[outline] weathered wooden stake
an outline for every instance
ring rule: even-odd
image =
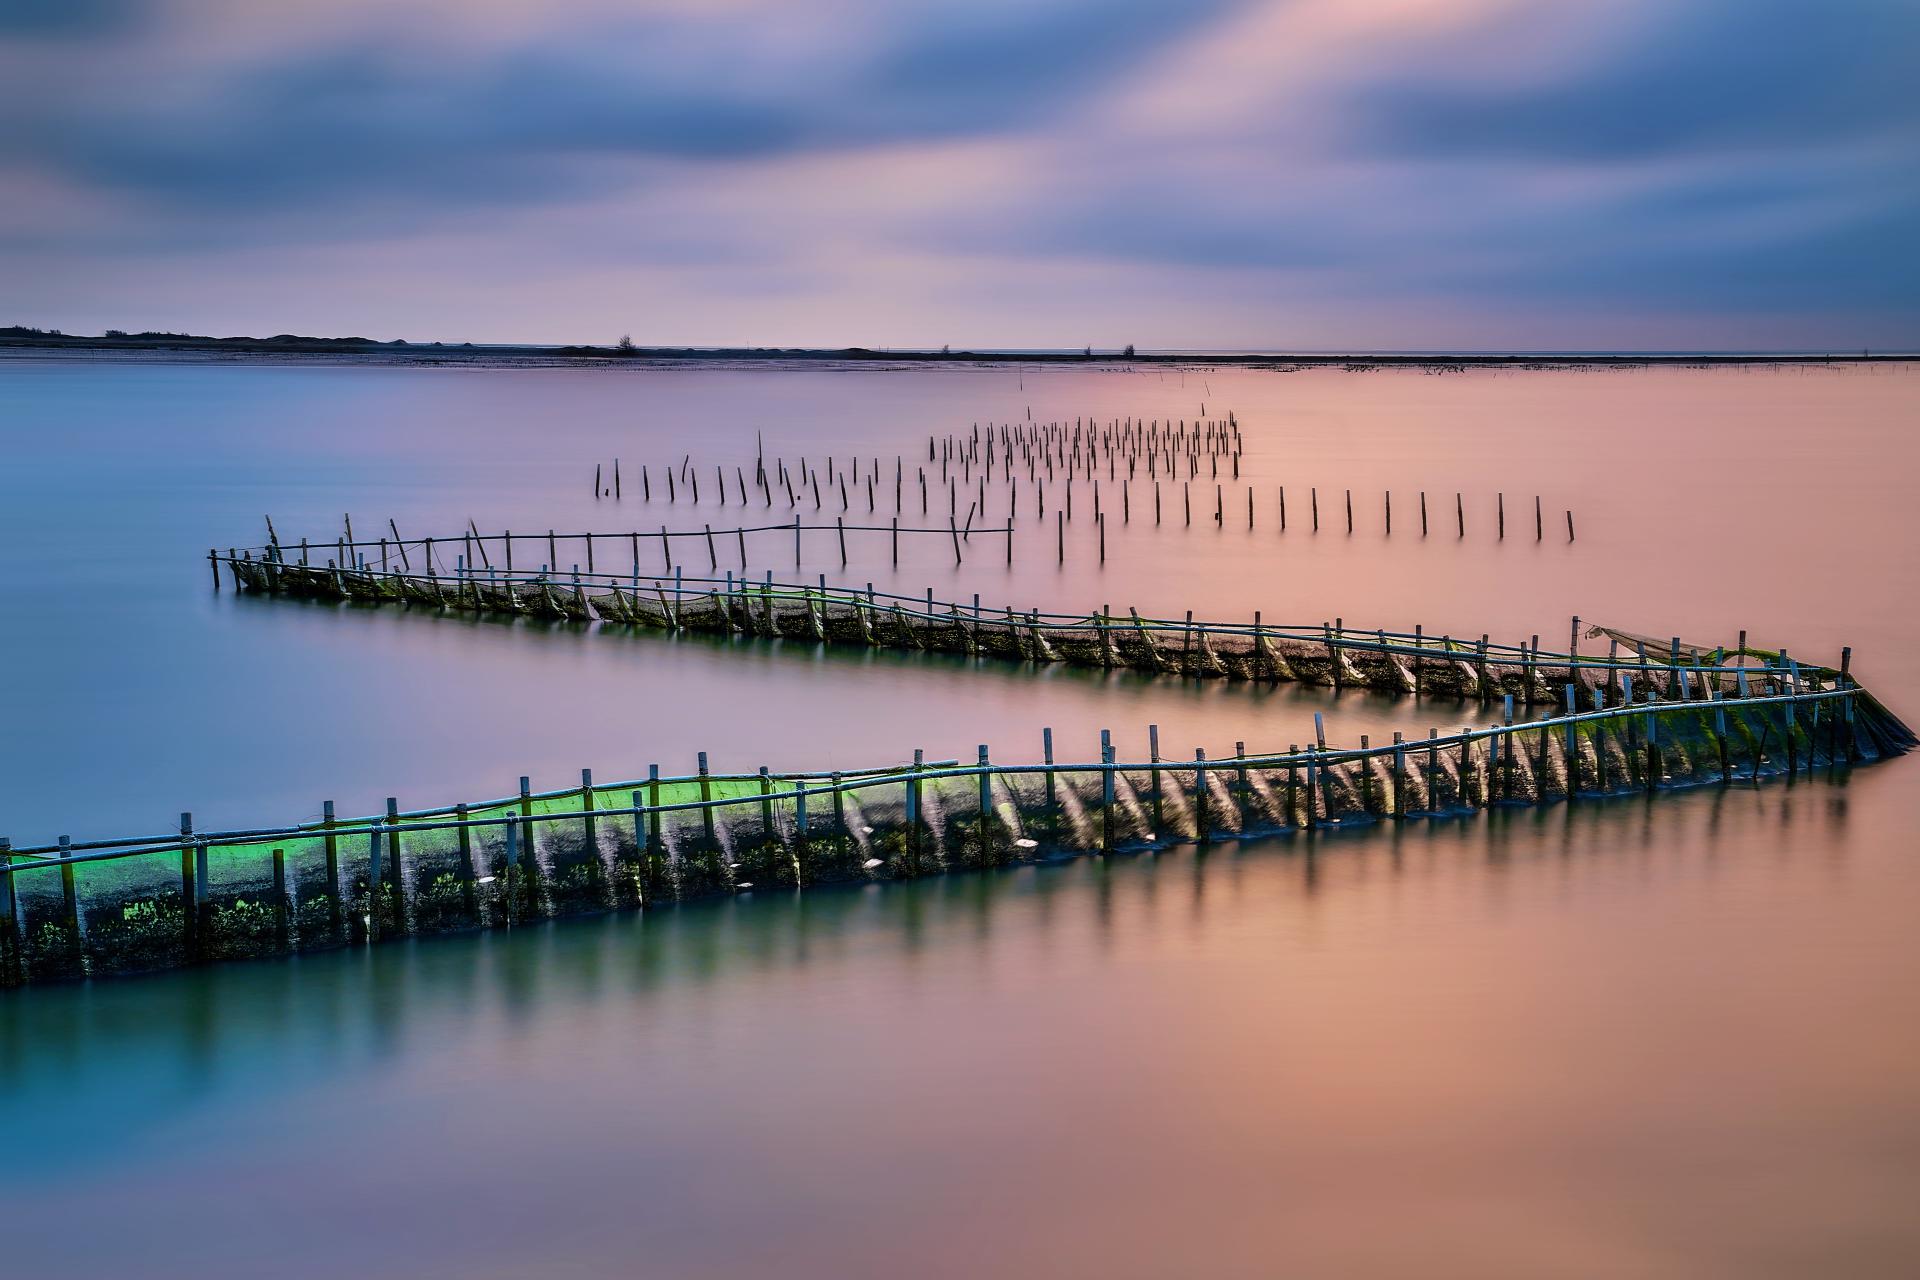
[[[1057,806],[1056,779],[1052,766],[1054,762],[1053,745],[1053,730],[1049,727],[1043,727],[1042,734],[1044,772],[1046,803],[1050,815],[1057,821]]]

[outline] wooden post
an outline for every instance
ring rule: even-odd
[[[1101,732],[1102,794],[1102,825],[1101,848],[1103,852],[1111,852],[1114,844],[1114,810],[1116,803],[1116,784],[1112,766],[1116,760],[1110,731],[1104,728]]]
[[[383,882],[381,824],[376,821],[369,826],[368,859],[366,881],[368,889],[368,909],[365,917],[366,941],[370,944],[377,942],[380,936],[380,925],[379,894]]]
[[[1055,774],[1052,767],[1054,761],[1053,748],[1053,730],[1049,727],[1044,727],[1042,732],[1043,738],[1043,761],[1046,767],[1044,771],[1046,804],[1050,814],[1057,816],[1057,799]]]
[[[1456,490],[1456,517],[1459,537],[1464,537],[1464,511],[1462,494]]]
[[[1163,823],[1163,800],[1162,777],[1159,766],[1160,758],[1158,728],[1157,724],[1149,724],[1148,729],[1151,797],[1152,801],[1152,817],[1156,836]]]
[[[1470,808],[1477,808],[1478,804],[1473,795],[1469,779],[1472,765],[1471,726],[1462,729],[1459,739],[1459,758],[1457,770],[1459,798]],[[1491,795],[1488,791],[1486,798],[1491,801]]]
[[[646,807],[645,795],[641,790],[630,792],[630,806],[633,810],[633,840],[640,868],[636,881],[636,894],[641,905],[648,905],[653,901],[654,891],[651,876],[652,863],[648,845],[644,815]],[[763,795],[766,787],[766,770],[762,767]],[[773,830],[769,819],[767,831]]]
[[[333,832],[336,822],[334,800],[323,801],[322,837],[325,867],[325,885],[328,902],[329,923],[332,940],[340,941],[344,921],[339,884],[339,866],[337,838]],[[183,837],[188,825],[188,815],[182,814]]]
[[[1503,732],[1500,736],[1498,746],[1501,753],[1501,768],[1499,788],[1501,800],[1513,799],[1513,782],[1515,766],[1514,747],[1514,698],[1512,694],[1503,695]],[[1489,800],[1490,806],[1494,797],[1490,793]]]
[[[464,910],[471,921],[478,922],[477,881],[484,872],[475,865],[475,854],[471,827],[466,825],[470,820],[470,808],[463,802],[455,804],[454,815],[459,825],[456,832],[459,861],[457,875],[461,883]]]
[[[596,819],[594,815],[595,799],[591,769],[583,768],[581,772],[581,805],[583,813],[582,825],[584,842],[590,855],[597,855],[598,848]]]
[[[774,805],[771,796],[772,785],[769,768],[763,764],[758,770],[758,782],[761,799],[760,804],[760,813],[762,825],[762,842],[768,846],[778,843],[778,833],[775,821]],[[636,842],[640,840],[639,828],[636,824]]]
[[[271,850],[273,883],[273,910],[277,945],[284,950],[289,946],[290,937],[285,854],[284,848],[276,847]]]
[[[978,803],[979,807],[978,832],[982,861],[990,861],[992,856],[992,829],[993,809],[991,795],[992,776],[989,767],[989,748],[985,743],[978,746]]]
[[[396,927],[403,933],[407,932],[406,923],[407,916],[401,857],[401,838],[396,798],[388,797],[386,801],[387,842],[389,870],[394,898],[394,916]]]
[[[1544,802],[1546,795],[1546,788],[1550,775],[1550,757],[1551,735],[1547,729],[1541,727],[1538,731],[1538,753],[1535,771],[1535,792],[1534,799],[1536,803]]]
[[[1656,789],[1663,773],[1661,756],[1657,741],[1658,726],[1656,713],[1651,709],[1654,699],[1653,691],[1649,690],[1647,696],[1649,709],[1645,716],[1646,734],[1646,759],[1645,776],[1646,790],[1650,793]]]
[[[1723,690],[1715,689],[1712,694],[1714,721],[1714,731],[1720,766],[1721,781],[1724,786],[1731,782],[1727,734],[1727,726]]]
[[[1570,719],[1566,726],[1563,752],[1567,771],[1566,794],[1570,803],[1577,798],[1579,787],[1579,769],[1578,726]],[[1569,682],[1564,689],[1564,702],[1566,714],[1570,718],[1578,713],[1577,685]]]
[[[76,965],[84,972],[87,959],[87,947],[85,921],[79,902],[74,864],[65,860],[72,856],[70,836],[62,835],[59,839],[59,857],[63,860],[60,869],[63,905],[63,917],[72,945],[72,956]]]
[[[1237,805],[1241,829],[1244,833],[1247,826],[1246,817],[1248,798],[1251,793],[1246,756],[1245,741],[1235,741]]]
[[[905,814],[907,829],[907,850],[909,858],[909,873],[915,875],[919,874],[919,861],[922,844],[921,826],[922,792],[921,773],[924,767],[924,749],[915,748],[911,775],[906,785]]]
[[[1206,754],[1204,748],[1195,748],[1195,792],[1196,838],[1201,845],[1211,844],[1211,820],[1206,765]]]
[[[1439,813],[1435,786],[1439,761],[1438,727],[1430,727],[1427,745],[1426,778],[1426,807],[1428,813]]]
[[[539,901],[537,881],[538,873],[537,849],[532,812],[530,777],[523,775],[518,778],[518,790],[521,834],[524,847],[520,856],[520,903],[530,910],[537,908]],[[510,853],[508,866],[512,867],[514,861]]]
[[[1305,794],[1306,808],[1306,828],[1310,831],[1318,827],[1318,814],[1316,810],[1316,801],[1319,796],[1322,780],[1319,750],[1310,744],[1306,750],[1306,790]]]
[[[1605,719],[1598,719],[1593,722],[1596,757],[1597,790],[1603,795],[1608,789],[1608,778],[1605,731]],[[1593,709],[1597,711],[1604,710],[1606,705],[1606,687],[1597,685],[1592,691]]]
[[[506,818],[504,826],[505,846],[503,858],[503,887],[511,889],[513,881],[513,872],[519,862],[518,845],[518,819],[510,813]],[[504,922],[510,929],[518,916],[517,893],[503,892],[502,897]]]
[[[1360,755],[1355,762],[1359,767],[1360,777],[1360,803],[1362,816],[1371,815],[1372,805],[1371,790],[1372,778],[1371,757],[1367,754],[1370,749],[1370,735],[1360,734]]]
[[[1419,494],[1421,526],[1422,537],[1426,536],[1428,532],[1428,517],[1426,493],[1422,489]]]
[[[520,818],[524,838],[522,842],[522,877],[526,887],[526,906],[530,914],[539,914],[541,909],[541,899],[539,888],[541,878],[533,816],[527,815]]]
[[[1858,753],[1853,725],[1853,713],[1854,699],[1850,697],[1844,700],[1846,728],[1844,732],[1846,758],[1849,764],[1857,762]],[[1841,665],[1839,671],[1839,686],[1845,688],[1853,687],[1854,683],[1850,677],[1851,646],[1843,646],[1841,653]]]
[[[1392,809],[1391,816],[1395,819],[1405,819],[1404,793],[1406,750],[1402,731],[1394,731],[1393,738]]]
[[[189,962],[199,959],[202,949],[202,934],[199,909],[203,882],[196,850],[191,812],[183,812],[180,816],[183,940]],[[330,807],[328,819],[331,824]]]
[[[20,916],[20,903],[12,870],[11,839],[0,836],[0,986],[17,985],[25,981],[24,961],[22,948],[25,932]]]
[[[701,750],[697,755],[697,767],[699,794],[702,803],[701,812],[703,837],[709,848],[717,843],[714,810],[711,803],[713,797],[707,752]]]

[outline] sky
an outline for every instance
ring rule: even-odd
[[[1920,0],[458,0],[0,0],[0,325],[491,341],[683,344],[1311,349],[1920,349]]]

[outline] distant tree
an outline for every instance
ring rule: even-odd
[[[1091,345],[1085,347],[1083,353],[1084,357],[1091,358],[1092,354]]]
[[[107,329],[104,336],[109,339],[123,339],[128,336],[125,331],[116,329]]]
[[[616,345],[617,350],[624,352],[632,352],[635,348],[631,336],[627,334],[623,334],[618,341]]]
[[[943,344],[941,351],[941,355],[951,355],[951,348],[949,344]]]
[[[1123,353],[1124,357],[1130,359],[1135,356],[1135,345],[1130,343],[1124,347]]]

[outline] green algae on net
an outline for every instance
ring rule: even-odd
[[[0,851],[0,981],[7,985],[166,968],[218,959],[280,955],[730,893],[915,877],[950,870],[1466,813],[1484,808],[1759,779],[1900,754],[1914,737],[1842,672],[1778,661],[1759,667],[1687,664],[1666,673],[1528,651],[1527,680],[1566,674],[1569,709],[1543,719],[1515,721],[1509,691],[1502,723],[1419,739],[1224,757],[1118,763],[1109,745],[1096,763],[1056,763],[1049,743],[1042,763],[945,762],[826,774],[710,773],[598,785],[584,773],[581,787],[416,811],[242,832],[194,833],[189,819],[167,836]],[[1480,648],[1476,673],[1485,687],[1497,668]]]

